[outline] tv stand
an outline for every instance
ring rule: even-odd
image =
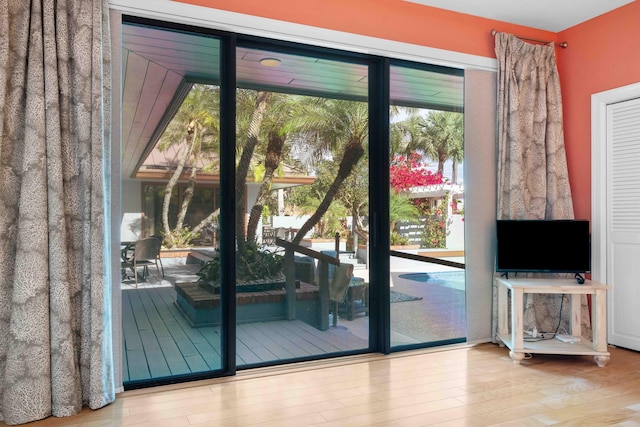
[[[599,367],[603,367],[610,361],[610,354],[607,350],[606,309],[606,299],[607,285],[587,280],[583,284],[577,285],[573,279],[549,279],[533,278],[511,279],[496,277],[496,282],[498,289],[498,339],[510,349],[510,356],[514,362],[519,363],[529,354],[591,355]],[[524,341],[524,295],[529,293],[570,295],[571,301],[571,335],[582,338],[580,343],[563,342],[555,338],[536,341]],[[592,342],[587,341],[581,335],[581,295],[592,295]],[[509,305],[509,291],[511,295],[511,300]],[[511,318],[509,323],[509,314]]]

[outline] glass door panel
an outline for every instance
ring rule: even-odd
[[[391,108],[390,145],[390,288],[391,348],[417,347],[464,341],[466,334],[465,303],[464,248],[463,116],[462,112],[463,76],[459,73],[436,68],[424,69],[392,65],[390,87]]]
[[[131,23],[123,23],[122,186],[122,264],[123,378],[126,389],[204,376],[222,368],[220,301],[214,290],[201,286],[196,275],[202,264],[216,256],[214,247],[218,213],[219,164],[220,40],[214,37]],[[141,242],[156,241],[159,251],[143,253]],[[199,75],[198,84],[191,83],[186,75]]]
[[[339,61],[310,53],[299,54],[291,51],[265,50],[249,46],[239,46],[237,52],[236,240],[237,244],[236,271],[237,367],[257,366],[366,350],[369,346],[368,307],[368,278],[365,264],[366,250],[359,252],[358,233],[363,231],[368,200],[368,75],[367,65]]]

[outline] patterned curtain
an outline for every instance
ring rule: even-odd
[[[559,77],[556,66],[555,49],[553,45],[536,45],[524,42],[511,34],[497,33],[495,39],[495,49],[498,62],[498,164],[497,219],[572,219],[574,215],[569,182],[564,144],[561,94]],[[558,326],[560,309],[563,308],[561,327],[567,329],[569,321],[568,303],[562,304],[562,295],[528,295],[525,304],[525,328],[535,327],[540,331],[555,331]],[[496,290],[494,286],[493,336],[495,340],[497,319]],[[582,311],[586,313],[583,330],[585,334],[590,333],[587,309]]]
[[[115,400],[112,352],[108,221],[109,217],[110,129],[110,43],[107,0],[40,0],[24,1],[0,0],[0,417],[8,424],[24,423],[50,416],[68,416],[78,413],[84,404],[97,409]]]

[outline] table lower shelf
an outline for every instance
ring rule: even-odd
[[[570,355],[586,355],[593,356],[598,366],[603,367],[608,363],[610,357],[610,353],[595,350],[592,343],[583,339],[578,343],[569,343],[560,341],[556,339],[544,339],[537,341],[525,341],[522,348],[515,348],[512,335],[498,334],[498,338],[504,345],[510,349],[510,355],[514,361],[519,362],[524,358],[526,354],[547,354]]]

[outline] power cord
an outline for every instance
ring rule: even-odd
[[[524,342],[534,342],[544,340],[549,340],[555,338],[560,331],[561,325],[563,304],[564,302],[565,294],[562,294],[560,307],[559,314],[559,320],[554,332],[542,332],[538,333],[535,326],[531,329],[526,331],[531,335],[524,338]],[[569,334],[563,326],[564,333]]]
[[[565,294],[562,294],[561,299],[561,301],[559,313],[559,317],[558,324],[554,333],[554,337],[558,332],[561,324],[562,314],[563,305],[565,296]]]

